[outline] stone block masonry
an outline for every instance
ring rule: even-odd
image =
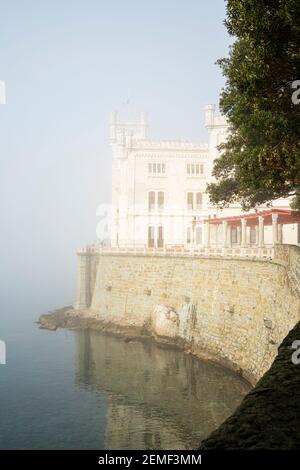
[[[78,253],[77,283],[77,295],[74,307],[79,310],[80,309],[88,309],[90,306],[94,291],[96,277],[97,273],[99,257],[96,253]]]
[[[281,264],[286,268],[287,276],[291,290],[295,293],[294,294],[300,297],[300,250],[298,246],[284,245],[278,245],[276,248],[276,262]]]
[[[239,371],[254,384],[271,365],[277,353],[277,349],[283,339],[300,319],[300,300],[299,296],[300,274],[300,248],[281,245],[273,260],[257,260],[219,257],[147,256],[139,254],[79,254],[79,280],[76,307],[80,309],[87,309],[89,313],[103,322],[124,329],[136,328],[164,341],[177,344],[194,354],[220,363]]]

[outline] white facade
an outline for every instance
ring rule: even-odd
[[[112,247],[154,247],[159,248],[171,246],[207,246],[207,225],[201,222],[208,217],[233,215],[242,213],[239,206],[228,208],[221,212],[211,205],[205,187],[211,180],[213,162],[218,155],[217,146],[226,139],[227,131],[226,118],[216,113],[214,105],[206,105],[205,110],[205,126],[208,132],[208,141],[199,143],[182,141],[157,141],[148,139],[148,129],[147,116],[142,112],[139,122],[122,122],[116,113],[111,114],[110,137],[112,149],[112,210],[111,243]],[[284,227],[284,243],[298,243],[298,226],[292,225]],[[288,200],[276,201],[273,207],[289,208]],[[210,234],[210,244],[218,244],[218,233]],[[266,232],[266,243],[268,240],[268,231]],[[250,232],[248,238],[251,244]]]

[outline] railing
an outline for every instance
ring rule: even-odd
[[[274,256],[274,247],[206,247],[188,248],[183,246],[158,248],[138,247],[127,246],[123,247],[103,247],[96,245],[88,245],[78,250],[78,254],[119,254],[124,255],[128,254],[156,256],[176,256],[199,257],[208,257],[212,256],[217,257],[230,257],[253,258],[259,258],[272,259]]]

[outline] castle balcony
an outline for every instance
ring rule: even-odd
[[[283,245],[283,225],[294,224],[298,224],[298,231],[300,227],[300,211],[296,211],[281,209],[272,209],[264,211],[237,215],[228,217],[202,219],[193,218],[193,224],[192,228],[193,236],[191,240],[195,240],[195,233],[198,222],[206,228],[205,235],[205,240],[203,244],[199,245],[192,242],[188,244],[168,245],[162,241],[163,247],[156,246],[150,247],[142,244],[135,246],[131,244],[119,246],[88,245],[80,249],[77,253],[82,255],[111,254],[126,255],[126,254],[150,256],[176,256],[199,257],[229,257],[250,258],[254,259],[259,258],[270,259],[274,258],[275,248]],[[266,244],[264,238],[264,228],[269,225],[272,227],[272,243]]]
[[[103,254],[112,255],[132,255],[155,256],[173,256],[196,257],[227,257],[254,258],[252,259],[259,258],[272,259],[274,256],[274,247],[265,247],[261,248],[257,247],[247,247],[243,248],[233,247],[189,247],[182,245],[167,245],[162,248],[152,248],[140,246],[136,247],[132,246],[112,247],[103,247],[99,245],[89,245],[79,249],[77,253],[80,255],[99,255]]]
[[[267,250],[271,251],[273,247],[284,243],[283,238],[283,225],[298,224],[298,243],[299,241],[300,211],[296,211],[284,209],[272,209],[267,210],[227,217],[215,217],[204,220],[206,228],[206,239],[205,246],[210,249],[214,248],[236,253],[246,253],[257,249],[259,253],[263,253]],[[265,240],[265,229],[268,225],[272,228],[272,242],[266,245]]]

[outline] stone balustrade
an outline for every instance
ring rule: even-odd
[[[156,256],[172,256],[203,257],[209,256],[218,257],[220,256],[225,257],[258,258],[272,259],[274,256],[274,247],[259,247],[255,246],[243,247],[204,247],[190,248],[181,246],[158,248],[136,247],[129,246],[121,247],[102,247],[98,245],[88,245],[78,250],[78,254],[84,255],[95,254],[128,254]]]

